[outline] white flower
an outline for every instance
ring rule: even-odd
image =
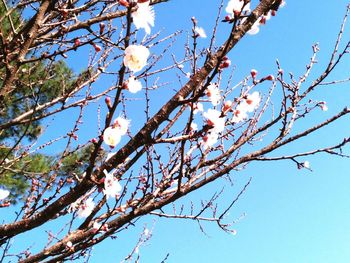
[[[236,123],[240,122],[248,118],[246,107],[245,109],[244,105],[240,104],[239,104],[233,112],[233,118],[230,120],[235,123]]]
[[[260,103],[261,99],[259,93],[255,91],[251,94],[248,94],[245,100],[241,103],[243,108],[244,107],[245,107],[247,112],[252,112],[256,109],[257,109]]]
[[[207,88],[207,89],[206,93],[210,100],[213,105],[215,106],[219,104],[221,99],[220,91],[216,84],[210,84]]]
[[[95,221],[93,224],[93,228],[96,232],[97,231],[101,228],[101,224]]]
[[[103,171],[105,174],[104,186],[104,190],[103,191],[106,196],[107,200],[109,197],[113,197],[115,198],[120,192],[122,188],[117,179],[115,178],[114,177],[112,173],[108,173],[105,169],[104,171]]]
[[[154,27],[155,13],[152,6],[149,5],[149,1],[147,1],[143,3],[137,3],[137,10],[131,14],[133,19],[134,24],[137,29],[142,28],[145,30],[146,34],[150,34],[151,30],[151,26]]]
[[[206,149],[214,145],[218,140],[218,134],[214,132],[210,132],[206,134],[203,138],[202,144],[203,144],[204,149]]]
[[[71,241],[69,241],[66,243],[66,247],[70,249],[74,246],[73,245]]]
[[[203,112],[204,108],[203,109],[203,104],[199,102],[195,103],[193,105],[193,114],[197,114],[199,112]]]
[[[132,93],[136,93],[140,91],[141,89],[142,91],[142,85],[140,81],[135,78],[136,77],[131,76],[128,80],[127,85],[127,89]]]
[[[190,126],[192,132],[193,131],[197,131],[198,129],[198,125],[196,123],[192,122]]]
[[[123,62],[124,62],[124,65],[134,72],[140,71],[147,63],[147,59],[150,53],[148,49],[145,47],[141,45],[129,45],[125,50],[125,54]]]
[[[219,117],[221,116],[221,112],[213,109],[209,109],[208,111],[203,113],[203,115],[207,120],[208,125],[213,126],[213,131],[217,133],[221,132],[224,130],[225,126],[225,118],[223,117]]]
[[[10,193],[10,191],[4,189],[0,189],[0,200],[2,200],[8,197]]]
[[[95,206],[95,203],[94,203],[92,198],[88,198],[84,203],[80,205],[78,210],[77,213],[80,218],[85,218],[89,216],[92,212]]]
[[[309,161],[304,161],[303,166],[304,168],[309,169],[310,169],[310,165]]]
[[[125,135],[127,132],[130,122],[131,121],[122,117],[118,117],[114,122],[113,126],[120,134],[121,135]]]
[[[195,32],[198,36],[202,38],[206,38],[207,36],[203,28],[201,27],[197,27],[196,25],[195,30]]]
[[[328,107],[325,101],[320,101],[322,102],[319,102],[318,106],[320,107],[322,111],[328,111]]]
[[[253,35],[257,34],[260,30],[259,26],[260,26],[259,18],[252,26],[249,31],[247,31],[248,34]]]
[[[225,10],[226,10],[227,13],[232,14],[233,18],[235,12],[245,12],[245,11],[249,12],[250,10],[250,3],[248,3],[244,6],[244,1],[245,0],[230,0],[227,5]],[[243,10],[242,9],[243,7]]]
[[[103,139],[106,144],[112,147],[114,147],[120,142],[121,138],[121,134],[119,130],[120,129],[112,128],[114,127],[110,127],[106,128],[103,134]]]

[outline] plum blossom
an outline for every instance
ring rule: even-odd
[[[93,229],[96,231],[100,231],[98,230],[104,231],[108,231],[108,225],[106,224],[100,225],[102,224],[95,221],[93,224]]]
[[[84,203],[80,205],[78,210],[77,213],[80,219],[81,218],[85,218],[89,216],[92,212],[95,206],[95,203],[94,203],[92,198],[88,198]]]
[[[328,107],[325,101],[322,101],[318,103],[318,105],[321,109],[323,111],[328,111]]]
[[[66,243],[66,247],[70,249],[74,248],[73,247],[73,245],[71,241],[69,241]]]
[[[129,68],[131,71],[136,72],[140,71],[145,65],[146,67],[148,57],[150,54],[149,50],[145,46],[139,45],[129,45],[125,50],[124,57],[123,61],[125,66]]]
[[[114,127],[109,127],[107,128],[106,128],[103,134],[103,139],[106,144],[112,147],[115,147],[120,141],[122,136],[119,130],[120,129],[112,128]]]
[[[246,12],[250,12],[250,3],[246,3],[248,4],[244,5],[244,0],[230,0],[227,5],[225,11],[230,14],[234,17],[235,13]]]
[[[242,121],[248,118],[247,112],[245,107],[240,104],[239,104],[233,112],[233,116],[231,120],[232,122],[237,123]]]
[[[206,38],[207,36],[205,31],[202,27],[198,27],[196,26],[194,30],[197,35],[202,38]]]
[[[216,143],[217,143],[218,139],[218,134],[216,132],[210,131],[212,132],[208,132],[203,138],[202,144],[203,144],[204,149],[206,149],[212,146]]]
[[[220,103],[221,98],[220,91],[217,85],[215,84],[210,84],[207,88],[207,89],[206,93],[210,100],[214,107]]]
[[[259,33],[260,29],[259,27],[260,25],[259,18],[251,27],[249,31],[246,32],[251,35],[255,35],[255,34]]]
[[[137,10],[131,14],[133,21],[134,24],[137,29],[143,28],[145,31],[147,35],[149,35],[151,31],[151,26],[153,27],[154,26],[155,14],[153,7],[149,5],[151,1],[147,1],[140,3],[139,1],[137,4]]]
[[[142,91],[142,85],[140,81],[135,78],[136,77],[131,76],[128,80],[127,83],[127,87],[128,91],[132,93],[136,93],[140,91],[141,89]]]
[[[114,198],[119,194],[122,189],[122,188],[119,182],[115,177],[114,179],[113,173],[109,173],[105,170],[103,171],[105,174],[104,185],[104,189],[103,191],[106,196],[107,200],[110,197],[114,197]]]
[[[9,195],[10,193],[11,192],[5,189],[0,189],[0,200],[6,199]]]
[[[198,112],[202,112],[204,111],[203,104],[199,102],[195,103],[193,105],[193,114],[197,114]]]
[[[253,112],[259,105],[261,100],[260,95],[259,93],[255,91],[251,94],[248,94],[244,100],[243,99],[242,105],[246,110],[248,112]]]
[[[221,132],[224,130],[225,126],[225,118],[223,117],[221,117],[221,112],[217,110],[213,109],[208,109],[208,111],[203,113],[203,115],[207,120],[207,122],[209,126],[213,126],[213,128],[212,130],[217,133]]]
[[[309,169],[310,169],[310,165],[309,161],[304,161],[304,163],[302,164],[304,168]]]
[[[130,120],[124,118],[120,116],[121,117],[119,117],[115,120],[113,124],[113,128],[117,129],[119,131],[120,135],[125,135],[127,132],[130,122]]]
[[[198,125],[196,123],[192,122],[190,126],[191,131],[197,131],[198,129]]]

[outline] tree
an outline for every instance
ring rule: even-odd
[[[199,48],[199,41],[205,34],[196,18],[192,19],[193,27],[182,58],[178,55],[168,56],[168,51],[180,32],[161,38],[161,33],[150,35],[155,17],[151,6],[168,1],[92,1],[86,2],[74,1],[62,2],[45,0],[30,2],[15,1],[10,7],[4,3],[5,13],[1,21],[7,25],[2,27],[0,47],[1,99],[1,133],[2,139],[1,182],[26,182],[30,187],[13,221],[0,225],[0,234],[4,259],[13,256],[11,240],[21,234],[28,234],[51,221],[65,222],[64,227],[52,231],[39,250],[24,249],[14,255],[22,262],[56,262],[68,259],[77,259],[89,253],[91,247],[137,223],[138,219],[146,215],[214,222],[225,232],[234,232],[225,217],[249,185],[250,179],[227,207],[216,207],[215,202],[223,191],[218,191],[206,202],[201,202],[188,210],[181,207],[168,212],[168,205],[220,178],[231,180],[230,172],[242,170],[252,161],[266,161],[289,160],[300,169],[310,169],[309,163],[301,157],[322,153],[344,156],[342,149],[349,142],[348,138],[324,147],[280,155],[277,150],[322,129],[348,114],[350,110],[346,108],[331,117],[309,125],[301,130],[298,124],[312,117],[317,110],[327,110],[326,102],[313,99],[312,95],[321,85],[338,83],[325,81],[348,52],[349,43],[340,49],[343,33],[341,29],[327,68],[312,81],[308,81],[319,50],[317,45],[313,46],[312,58],[300,77],[288,76],[277,61],[277,74],[263,74],[253,69],[237,84],[232,83],[232,68],[228,53],[236,47],[246,33],[256,34],[264,23],[279,10],[282,0],[263,0],[250,10],[249,1],[231,1],[219,9],[213,34],[207,47]],[[52,136],[38,125],[41,120],[49,127],[51,115],[61,120],[55,124],[63,130]],[[69,66],[87,57],[88,64],[75,78],[72,72],[60,59],[65,58]],[[162,75],[177,75],[179,83],[171,85],[173,92],[163,90]],[[140,244],[149,238],[149,232],[145,230],[134,249],[126,259],[131,259]],[[218,44],[216,38],[219,29],[226,33],[226,40]],[[88,123],[89,133],[79,134],[84,124]],[[60,150],[50,156],[53,146]],[[191,67],[191,72],[187,74],[183,66]],[[9,172],[19,170],[14,179]],[[3,209],[10,205],[4,197]],[[143,94],[141,101],[132,93]],[[71,127],[63,125],[66,120]]]

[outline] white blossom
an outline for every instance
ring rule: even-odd
[[[219,104],[221,99],[220,91],[217,85],[215,84],[210,84],[207,88],[207,89],[206,93],[210,100],[213,105],[215,106]]]
[[[204,149],[206,149],[212,146],[216,143],[217,143],[218,139],[218,135],[217,133],[212,131],[213,132],[208,132],[203,138],[202,144],[203,144]]]
[[[114,147],[120,142],[121,138],[121,134],[119,130],[120,129],[112,128],[114,127],[110,127],[106,128],[103,134],[103,139],[106,144],[112,147]]]
[[[135,72],[140,71],[145,65],[146,67],[148,57],[150,53],[148,49],[144,46],[140,45],[129,45],[125,50],[124,59],[123,61],[125,66],[129,68],[131,71]]]
[[[193,114],[197,114],[199,112],[203,112],[204,108],[203,109],[203,104],[199,102],[195,103],[193,105]]]
[[[198,27],[196,26],[194,30],[195,30],[195,32],[198,36],[202,38],[206,38],[207,36],[205,31],[202,27]]]
[[[244,104],[239,104],[233,112],[233,116],[231,120],[232,122],[237,123],[242,121],[248,118],[247,111]]]
[[[120,135],[125,135],[127,132],[130,122],[130,120],[124,118],[120,116],[120,117],[117,118],[114,122],[113,127],[119,131]]]
[[[95,206],[95,203],[94,203],[92,198],[88,198],[84,203],[80,205],[78,210],[77,213],[80,218],[85,218],[89,216],[92,212]]]
[[[207,120],[208,125],[213,126],[213,131],[217,133],[219,133],[223,131],[225,127],[225,118],[223,117],[219,117],[221,116],[221,112],[217,110],[213,109],[208,109],[208,111],[203,113],[203,115]]]
[[[115,198],[120,192],[122,188],[118,180],[115,178],[114,177],[112,173],[108,173],[105,169],[104,171],[105,175],[104,185],[104,189],[103,191],[106,196],[107,200],[109,197],[113,197]]]
[[[128,91],[132,93],[136,93],[140,91],[141,89],[142,91],[142,85],[140,81],[135,78],[136,77],[131,76],[128,80],[127,83],[127,87]]]
[[[250,3],[247,3],[245,6],[244,4],[244,0],[230,0],[227,5],[225,10],[227,10],[225,11],[233,16],[231,17],[234,17],[234,13],[237,12],[250,12]],[[243,7],[244,6],[244,9]]]
[[[0,189],[0,200],[2,200],[8,197],[10,193],[11,192],[5,189]]]
[[[148,5],[151,3],[147,1],[143,3],[137,3],[137,10],[131,14],[133,19],[133,23],[137,29],[142,28],[145,30],[146,34],[150,34],[151,30],[151,26],[154,27],[155,13],[152,6]]]
[[[242,104],[242,107],[245,107],[247,112],[252,112],[256,109],[257,109],[259,105],[261,100],[260,95],[259,93],[255,91],[255,92],[251,93],[253,94],[248,94],[241,104]]]
[[[310,165],[309,161],[304,161],[303,166],[304,168],[309,169],[310,169]]]

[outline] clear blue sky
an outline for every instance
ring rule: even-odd
[[[234,220],[245,214],[235,225],[237,232],[235,236],[224,233],[214,224],[204,224],[207,235],[203,234],[195,222],[147,217],[139,221],[137,226],[121,234],[120,239],[110,240],[95,247],[91,262],[119,262],[129,251],[136,241],[145,223],[152,230],[153,236],[147,244],[140,248],[141,262],[149,263],[160,262],[169,253],[167,263],[189,262],[194,263],[228,262],[243,263],[345,263],[350,261],[350,177],[348,170],[350,161],[332,156],[321,155],[304,158],[310,161],[313,172],[297,169],[294,163],[286,161],[273,163],[251,163],[247,169],[231,177],[236,181],[234,187],[227,186],[225,193],[219,201],[223,208],[241,189],[251,176],[252,183],[228,216],[227,221]],[[348,2],[344,0],[332,1],[290,1],[255,36],[246,36],[229,56],[237,70],[234,80],[238,81],[253,68],[264,74],[276,73],[275,60],[278,58],[286,72],[292,71],[297,75],[304,70],[311,53],[311,46],[316,42],[320,43],[321,52],[314,72],[319,74],[326,65]],[[163,35],[179,29],[190,30],[191,24],[190,17],[195,16],[209,36],[216,16],[216,11],[220,1],[204,0],[171,0],[167,3],[156,6],[156,26],[151,31],[164,30]],[[324,130],[284,149],[282,153],[293,153],[303,149],[308,150],[321,145],[326,146],[344,137],[349,136],[349,117]],[[327,101],[329,111],[321,112],[314,118],[319,120],[327,118],[350,103],[350,92],[347,84],[324,88],[321,92],[314,93],[314,98]],[[211,185],[179,201],[186,204],[191,200],[207,199],[228,182],[219,180]],[[349,76],[350,61],[346,58],[337,72],[330,79],[342,79]],[[224,32],[226,25],[222,25],[217,43],[222,43],[225,37]],[[183,43],[178,42],[173,52],[182,53]],[[349,39],[349,29],[345,33],[345,40]],[[208,39],[199,41],[204,46]],[[254,7],[259,1],[252,1]],[[154,105],[155,109],[161,105]]]

